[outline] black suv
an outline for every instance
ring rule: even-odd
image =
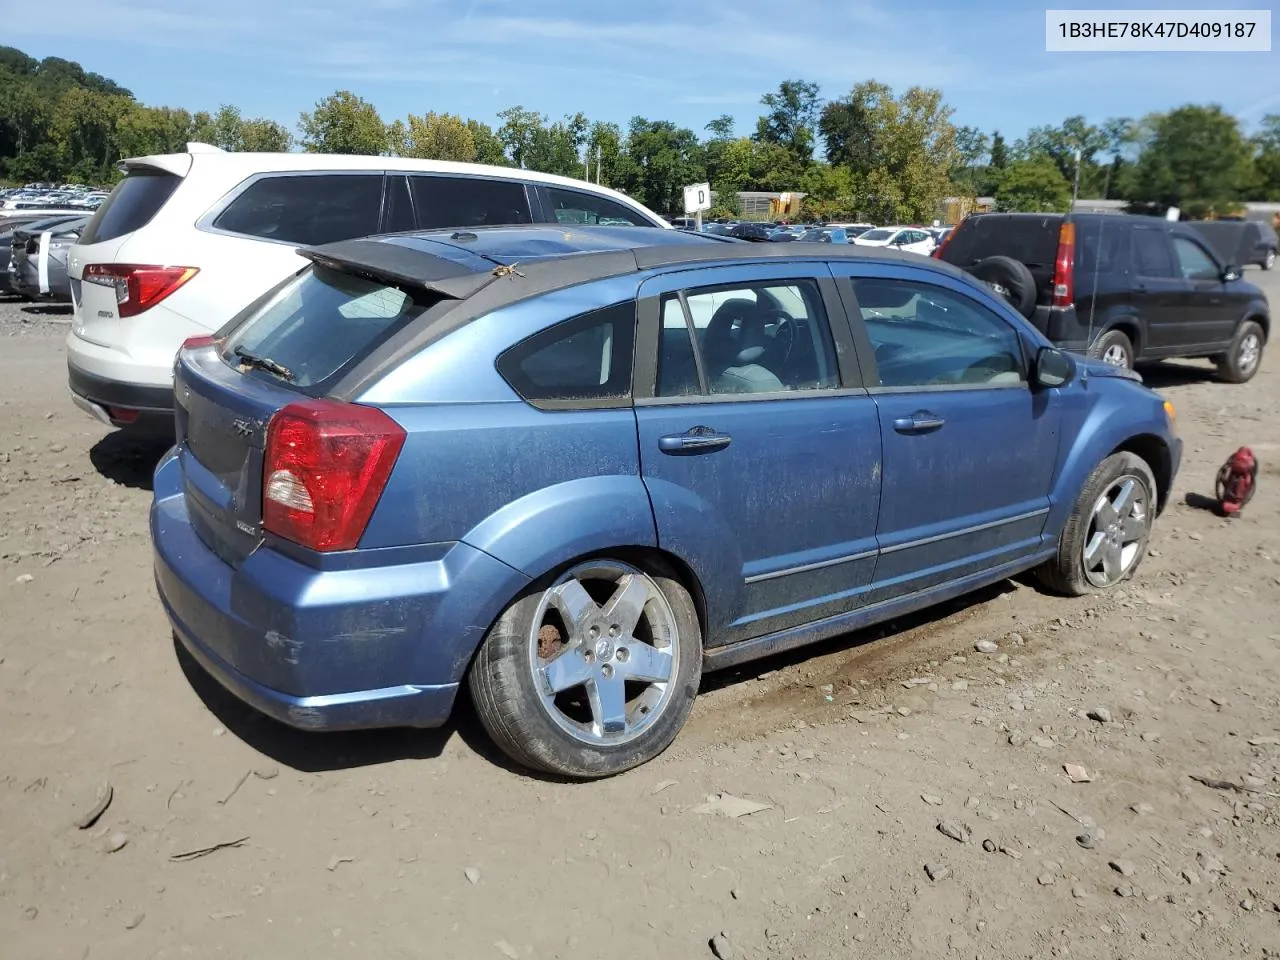
[[[1159,218],[1112,214],[976,214],[965,219],[933,255],[989,283],[1059,346],[1129,368],[1136,362],[1175,358],[1210,358],[1218,364],[1220,376],[1229,382],[1244,383],[1257,372],[1270,328],[1269,306],[1261,289],[1243,280],[1241,266],[1224,263],[1198,232],[1183,224]]]

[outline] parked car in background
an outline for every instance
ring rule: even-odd
[[[922,228],[904,227],[881,227],[867,230],[853,240],[856,245],[889,247],[926,256],[932,253],[936,245],[931,235]]]
[[[413,228],[469,228],[486,225],[543,222],[577,226],[611,223],[670,229],[661,218],[621,193],[580,181],[518,169],[402,158],[301,154],[228,153],[195,143],[185,153],[124,160],[125,178],[91,220],[72,255],[70,268],[75,314],[67,342],[69,384],[75,404],[107,424],[172,431],[172,369],[175,352],[186,337],[212,332],[269,288],[305,266],[295,247]]]
[[[805,242],[838,243],[845,244],[851,241],[846,231],[842,227],[830,226],[826,227],[810,228],[796,238]]]
[[[212,334],[187,343],[176,358],[177,444],[156,468],[151,523],[157,591],[183,649],[231,693],[282,722],[310,730],[442,724],[464,682],[486,731],[519,764],[583,779],[619,773],[659,754],[687,719],[702,673],[836,636],[1033,569],[1052,590],[1074,595],[1115,588],[1138,568],[1181,461],[1171,407],[1128,372],[1060,352],[985,285],[940,261],[849,245],[738,244],[687,232],[534,226],[432,232],[339,242],[305,252],[312,263]]]
[[[71,293],[67,270],[67,262],[70,249],[77,241],[88,219],[83,216],[74,216],[68,219],[56,218],[35,221],[16,228],[11,235],[9,263],[7,269],[7,284],[14,293],[29,300],[71,301]]]
[[[736,239],[760,242],[767,241],[778,231],[777,227],[771,224],[747,221],[743,221],[734,225],[729,232],[729,236]]]
[[[1077,214],[1068,219],[1059,214],[977,214],[964,219],[939,250],[938,257],[990,283],[1057,345],[1130,369],[1136,362],[1175,358],[1212,358],[1222,379],[1238,383],[1251,379],[1259,368],[1270,329],[1269,303],[1261,289],[1243,279],[1239,265],[1224,263],[1193,226],[1160,218],[1105,214]]]
[[[16,214],[12,216],[0,218],[0,295],[10,295],[16,293],[9,284],[9,266],[12,261],[13,247],[13,231],[42,219],[51,219],[46,216],[36,215],[32,216]],[[63,214],[52,219],[54,223],[73,218],[75,214]],[[25,256],[25,243],[23,249]]]
[[[1275,265],[1279,241],[1274,228],[1269,223],[1247,220],[1218,220],[1214,221],[1183,221],[1204,238],[1215,251],[1222,262],[1240,265],[1256,265],[1270,271]]]

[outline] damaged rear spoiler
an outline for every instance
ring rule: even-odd
[[[397,244],[367,239],[354,239],[327,244],[319,247],[299,248],[296,253],[312,262],[341,272],[357,274],[399,286],[410,286],[445,299],[466,300],[493,281],[496,262],[476,255],[458,252],[456,248],[440,245],[443,256],[401,246]]]

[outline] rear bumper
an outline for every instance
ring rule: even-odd
[[[74,395],[104,406],[112,406],[166,415],[171,419],[174,414],[173,390],[171,386],[167,388],[121,382],[93,374],[68,361],[68,385]]]
[[[157,590],[178,639],[197,662],[234,696],[260,711],[300,730],[335,730],[394,726],[433,727],[446,721],[463,676],[490,623],[480,610],[490,596],[512,597],[528,580],[516,571],[479,550],[457,542],[418,549],[407,562],[317,570],[263,544],[233,569],[199,538],[188,515],[179,462],[172,452],[157,467],[151,522]],[[366,551],[372,557],[407,557],[400,551]]]
[[[1038,305],[1030,321],[1036,328],[1059,347],[1065,350],[1082,354],[1087,352],[1090,343],[1088,327],[1080,321],[1074,306],[1062,307],[1053,307]]]
[[[68,385],[73,403],[80,409],[104,424],[115,427],[125,427],[172,436],[174,417],[172,389],[126,383],[91,374],[68,360]]]

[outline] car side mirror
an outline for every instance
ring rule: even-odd
[[[1043,347],[1037,352],[1034,368],[1034,379],[1037,386],[1044,388],[1051,388],[1063,386],[1071,380],[1075,371],[1074,364],[1064,351],[1051,347]]]
[[[1240,280],[1242,276],[1242,272],[1241,268],[1235,265],[1228,265],[1222,270],[1221,278],[1223,282],[1230,282]]]

